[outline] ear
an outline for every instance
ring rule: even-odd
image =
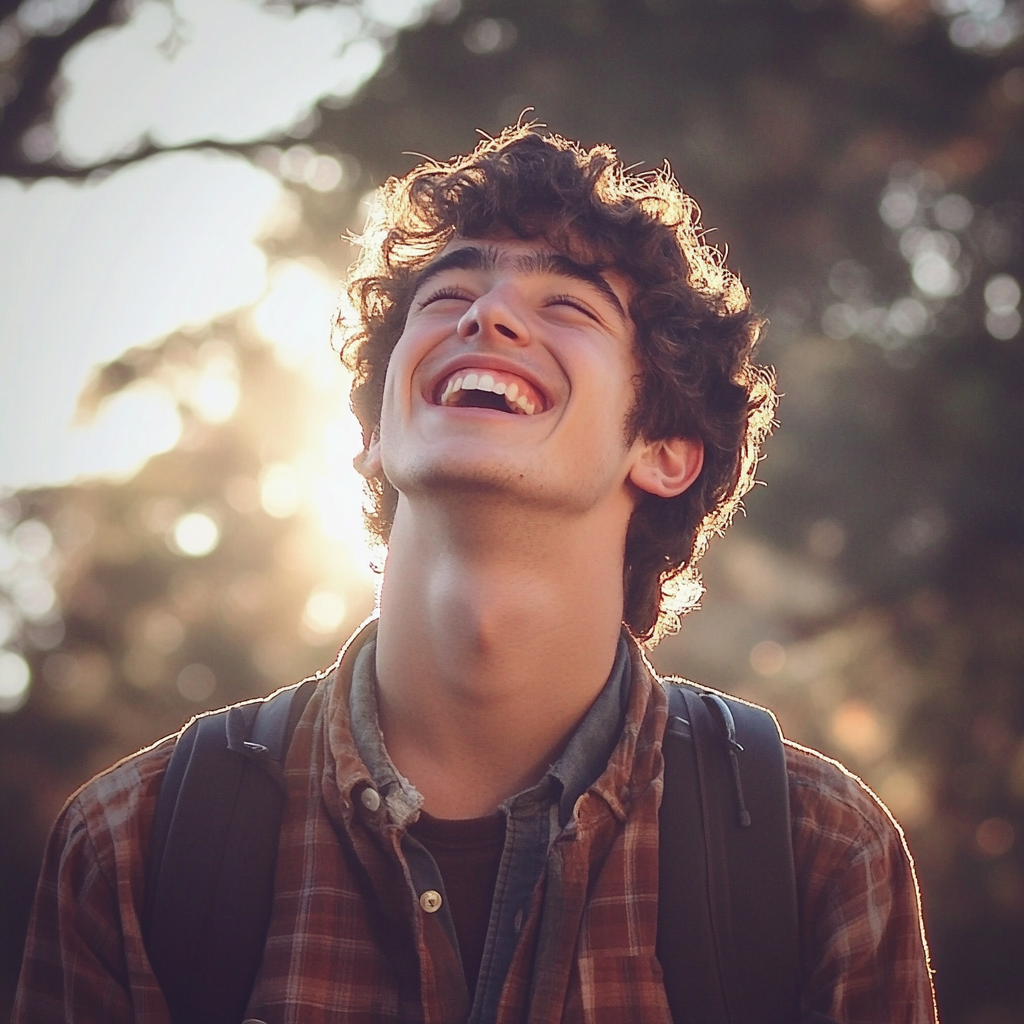
[[[659,497],[670,498],[681,494],[695,481],[703,466],[703,442],[698,438],[676,438],[663,439],[651,442],[643,441],[641,450],[629,473],[629,480],[642,491]]]
[[[353,466],[365,479],[371,479],[380,475],[382,471],[379,432],[375,429],[365,449],[353,459]]]

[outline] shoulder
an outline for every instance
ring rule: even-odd
[[[926,963],[921,930],[919,893],[913,862],[900,826],[882,803],[861,780],[838,763],[818,753],[787,741],[792,842],[804,937],[821,948],[846,949],[840,961],[855,947],[887,948],[890,955],[910,964],[907,977],[914,975],[914,964]]]
[[[137,910],[142,904],[148,838],[159,789],[176,737],[170,736],[126,758],[90,780],[69,798],[52,828],[44,856],[25,953],[26,966],[22,986],[26,991],[47,992],[64,967],[55,968],[54,964],[75,964],[81,959],[83,984],[114,972],[119,980],[111,991],[118,990],[130,968],[125,960],[128,948],[142,949]]]
[[[901,829],[884,805],[861,780],[836,761],[786,740],[785,749],[789,781],[792,839],[801,928],[801,954],[804,976],[804,1005],[837,1020],[900,1021],[934,1024],[934,1002],[914,866]]]
[[[128,804],[151,789],[158,787],[179,735],[175,733],[165,737],[146,747],[122,759],[95,776],[69,797],[68,805],[86,809],[96,809],[101,807],[108,813]]]
[[[69,842],[76,839],[89,845],[100,863],[112,867],[134,859],[144,850],[155,810],[161,782],[177,739],[176,733],[121,760],[86,783],[69,798],[55,825],[55,835],[63,834]]]
[[[832,841],[846,845],[856,841],[860,847],[869,844],[902,849],[904,845],[902,830],[882,802],[863,781],[839,763],[811,749],[786,740],[784,744],[789,783],[790,807],[795,847],[801,838],[805,843],[813,838],[819,843]]]

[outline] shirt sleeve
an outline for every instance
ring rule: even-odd
[[[842,1024],[935,1024],[937,1018],[915,870],[901,830],[881,803],[860,780],[833,761],[793,744],[787,744],[793,841],[800,912],[803,980],[802,993],[803,1012],[819,1012]]]
[[[11,1024],[126,1024],[144,1020],[149,1024],[171,1024],[166,1005],[145,953],[138,912],[144,880],[145,841],[166,756],[155,756],[152,748],[91,781],[68,802],[54,826],[49,839],[33,908]]]

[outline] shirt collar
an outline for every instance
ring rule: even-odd
[[[578,798],[595,782],[605,769],[621,735],[629,699],[631,675],[628,643],[623,633],[619,639],[612,669],[605,685],[570,739],[564,751],[546,775],[560,784],[559,817],[563,827],[568,821]]]
[[[423,797],[411,782],[400,773],[387,752],[379,722],[375,665],[376,639],[374,635],[358,652],[353,668],[350,698],[351,728],[357,751],[386,804],[391,820],[405,827],[416,820],[423,803]]]

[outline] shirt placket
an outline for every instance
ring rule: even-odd
[[[469,996],[456,933],[442,876],[432,855],[418,840],[405,832],[401,835],[397,850],[398,857],[404,860],[411,896],[414,901],[413,912],[419,919],[418,937],[426,1020],[465,1021],[469,1006]]]
[[[359,752],[381,792],[381,814],[387,817],[386,805],[391,805],[390,821],[400,823],[400,837],[394,848],[419,913],[415,930],[420,959],[424,1019],[431,1022],[457,1020],[475,1024],[489,1024],[502,1016],[518,1017],[517,1005],[527,996],[518,978],[509,979],[511,965],[525,962],[524,924],[530,918],[534,937],[542,908],[546,917],[549,899],[543,897],[543,909],[533,897],[544,892],[549,853],[565,827],[572,806],[592,779],[599,775],[619,734],[629,691],[628,645],[621,639],[614,667],[607,684],[556,766],[535,786],[507,800],[500,809],[506,818],[506,834],[473,1005],[468,1007],[468,994],[458,943],[440,871],[428,850],[404,831],[423,799],[399,774],[385,751],[377,717],[371,646],[360,651],[353,675],[352,698],[354,732]],[[571,955],[559,958],[563,994]],[[462,1017],[452,1017],[453,1005],[462,1005]],[[561,864],[561,851],[555,859]]]
[[[525,919],[529,913],[531,900],[543,877],[549,844],[558,830],[557,801],[551,792],[558,787],[548,776],[537,786],[507,801],[500,807],[506,818],[506,836],[492,903],[491,917],[478,976],[475,999],[468,1024],[495,1021],[503,989]]]
[[[411,928],[419,965],[420,997],[424,1024],[464,1024],[469,1010],[469,998],[454,928],[440,872],[428,851],[401,826],[390,822],[385,805],[376,789],[372,786],[361,787],[356,800],[362,807],[361,821],[369,833],[376,833],[377,840],[370,845],[383,845],[392,864],[393,876],[389,885],[401,885],[406,891],[406,920]],[[355,848],[364,864],[370,851],[357,841]]]

